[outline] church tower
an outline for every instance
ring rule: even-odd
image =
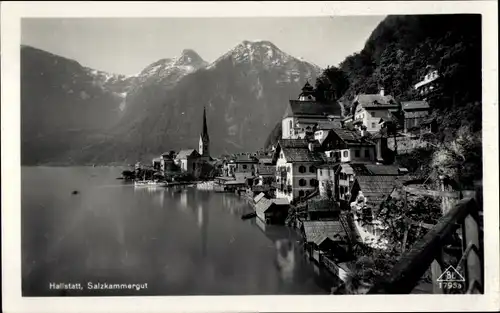
[[[203,116],[203,127],[199,142],[199,152],[201,156],[210,156],[209,147],[210,139],[209,141],[208,129],[206,119],[206,110],[204,107]]]
[[[310,85],[309,81],[306,81],[306,82],[303,88],[302,87],[302,91],[299,95],[299,100],[302,101],[315,101],[315,92],[314,87]]]

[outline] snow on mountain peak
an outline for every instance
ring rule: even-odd
[[[175,64],[178,65],[192,65],[196,67],[201,67],[207,63],[200,57],[198,53],[191,49],[184,49],[182,52],[180,57],[176,58]]]
[[[302,64],[311,64],[315,71],[320,71],[316,66],[307,62],[296,58],[284,52],[271,42],[266,40],[256,40],[252,41],[248,40],[244,40],[215,61],[206,68],[209,69],[216,67],[218,63],[224,60],[231,60],[235,64],[250,64],[254,65],[261,64],[264,68],[281,67],[289,68],[291,70]]]
[[[173,83],[178,81],[186,75],[206,66],[208,63],[201,58],[193,49],[184,49],[178,57],[161,59],[145,68],[139,75],[141,81],[149,80],[150,78],[154,78],[156,80],[162,80],[167,79]]]

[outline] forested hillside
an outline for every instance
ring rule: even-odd
[[[444,127],[459,128],[462,123],[469,123],[476,130],[480,129],[481,115],[481,15],[419,15],[417,16],[389,16],[378,25],[367,41],[363,50],[348,57],[340,64],[340,68],[345,72],[349,80],[349,87],[343,97],[346,100],[351,100],[359,92],[372,93],[377,92],[379,87],[384,87],[385,91],[399,100],[411,100],[416,96],[412,87],[426,74],[429,65],[435,67],[441,75],[443,87],[440,96],[431,104],[439,123]]]

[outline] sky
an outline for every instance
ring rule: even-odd
[[[293,56],[313,63],[323,68],[330,65],[338,65],[345,57],[361,50],[372,31],[385,16],[340,16],[330,17],[323,17],[231,18],[24,18],[21,23],[21,43],[35,47],[58,55],[78,61],[81,65],[117,74],[132,75],[137,74],[148,65],[160,59],[176,57],[185,49],[193,49],[205,60],[210,63],[243,41],[269,40],[283,51]]]

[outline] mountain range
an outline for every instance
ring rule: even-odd
[[[283,115],[288,100],[297,98],[301,88],[307,80],[313,80],[322,72],[318,66],[294,57],[282,51],[269,41],[244,41],[211,63],[206,62],[193,49],[185,49],[178,57],[161,59],[149,65],[137,75],[128,76],[110,73],[83,66],[76,61],[28,46],[21,46],[21,159],[23,165],[47,164],[129,164],[139,160],[147,161],[165,151],[192,148],[196,148],[201,130],[203,108],[206,107],[212,155],[261,149],[268,135]]]

